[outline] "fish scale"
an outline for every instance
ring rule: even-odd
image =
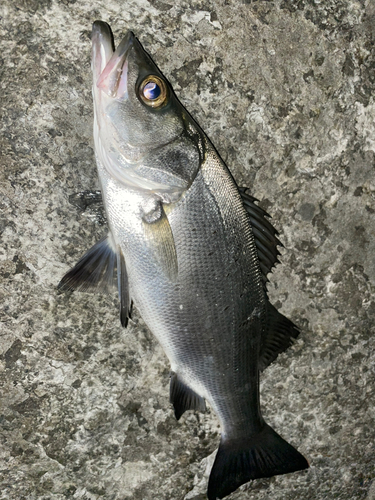
[[[208,500],[224,497],[249,480],[308,468],[305,458],[266,424],[261,414],[259,396],[259,373],[290,345],[300,331],[270,304],[266,291],[267,275],[277,261],[279,240],[265,213],[244,188],[238,188],[229,171],[204,133],[179,102],[168,82],[133,34],[129,31],[115,51],[111,30],[106,23],[98,21],[93,24],[92,42],[93,54],[94,141],[98,171],[110,233],[84,255],[73,269],[64,276],[58,287],[71,290],[104,289],[117,268],[121,324],[126,327],[133,303],[162,346],[171,364],[170,398],[178,420],[186,410],[205,410],[206,399],[220,420],[221,439],[208,484]]]

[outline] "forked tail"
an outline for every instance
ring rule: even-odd
[[[228,495],[243,484],[253,479],[283,474],[305,469],[309,467],[307,460],[292,446],[283,439],[269,425],[265,424],[261,432],[247,439],[229,440],[221,440],[217,455],[210,475],[207,494],[209,500],[220,499]]]

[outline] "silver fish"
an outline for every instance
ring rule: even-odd
[[[266,424],[260,412],[259,395],[259,373],[290,345],[299,332],[292,322],[280,314],[269,302],[266,290],[267,275],[277,261],[279,240],[276,232],[253,197],[237,186],[230,173],[205,134],[177,99],[169,83],[132,33],[128,32],[115,51],[111,28],[105,22],[95,21],[92,32],[92,53],[95,154],[110,233],[90,249],[60,283],[60,289],[81,290],[106,287],[113,277],[116,267],[122,326],[126,326],[134,303],[148,326],[161,344],[171,364],[170,398],[177,420],[187,409],[204,410],[207,400],[220,421],[222,436],[208,484],[208,500],[225,497],[248,480],[301,470],[309,467],[306,459]]]

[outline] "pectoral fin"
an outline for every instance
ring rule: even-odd
[[[172,230],[162,204],[160,204],[158,208],[158,218],[151,222],[144,218],[143,220],[143,224],[146,240],[154,250],[157,261],[164,272],[173,283],[177,279],[178,271],[177,254]]]

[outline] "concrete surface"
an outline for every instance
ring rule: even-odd
[[[101,206],[91,201],[98,184],[93,156],[90,45],[91,23],[97,18],[111,23],[118,41],[125,29],[132,29],[172,83],[181,100],[213,141],[240,185],[247,185],[272,216],[286,249],[268,287],[274,304],[303,328],[298,342],[265,372],[262,378],[262,407],[268,422],[310,459],[311,468],[305,472],[251,482],[230,496],[231,500],[332,499],[375,499],[374,373],[375,199],[374,158],[375,2],[367,0],[277,0],[273,1],[199,0],[91,0],[1,0],[1,91],[0,298],[1,475],[0,498],[10,500],[65,500],[203,500],[210,466],[220,433],[214,415],[189,412],[177,424],[168,401],[169,363],[137,313],[127,331],[120,328],[116,295],[58,294],[55,287],[64,273],[106,231]]]

